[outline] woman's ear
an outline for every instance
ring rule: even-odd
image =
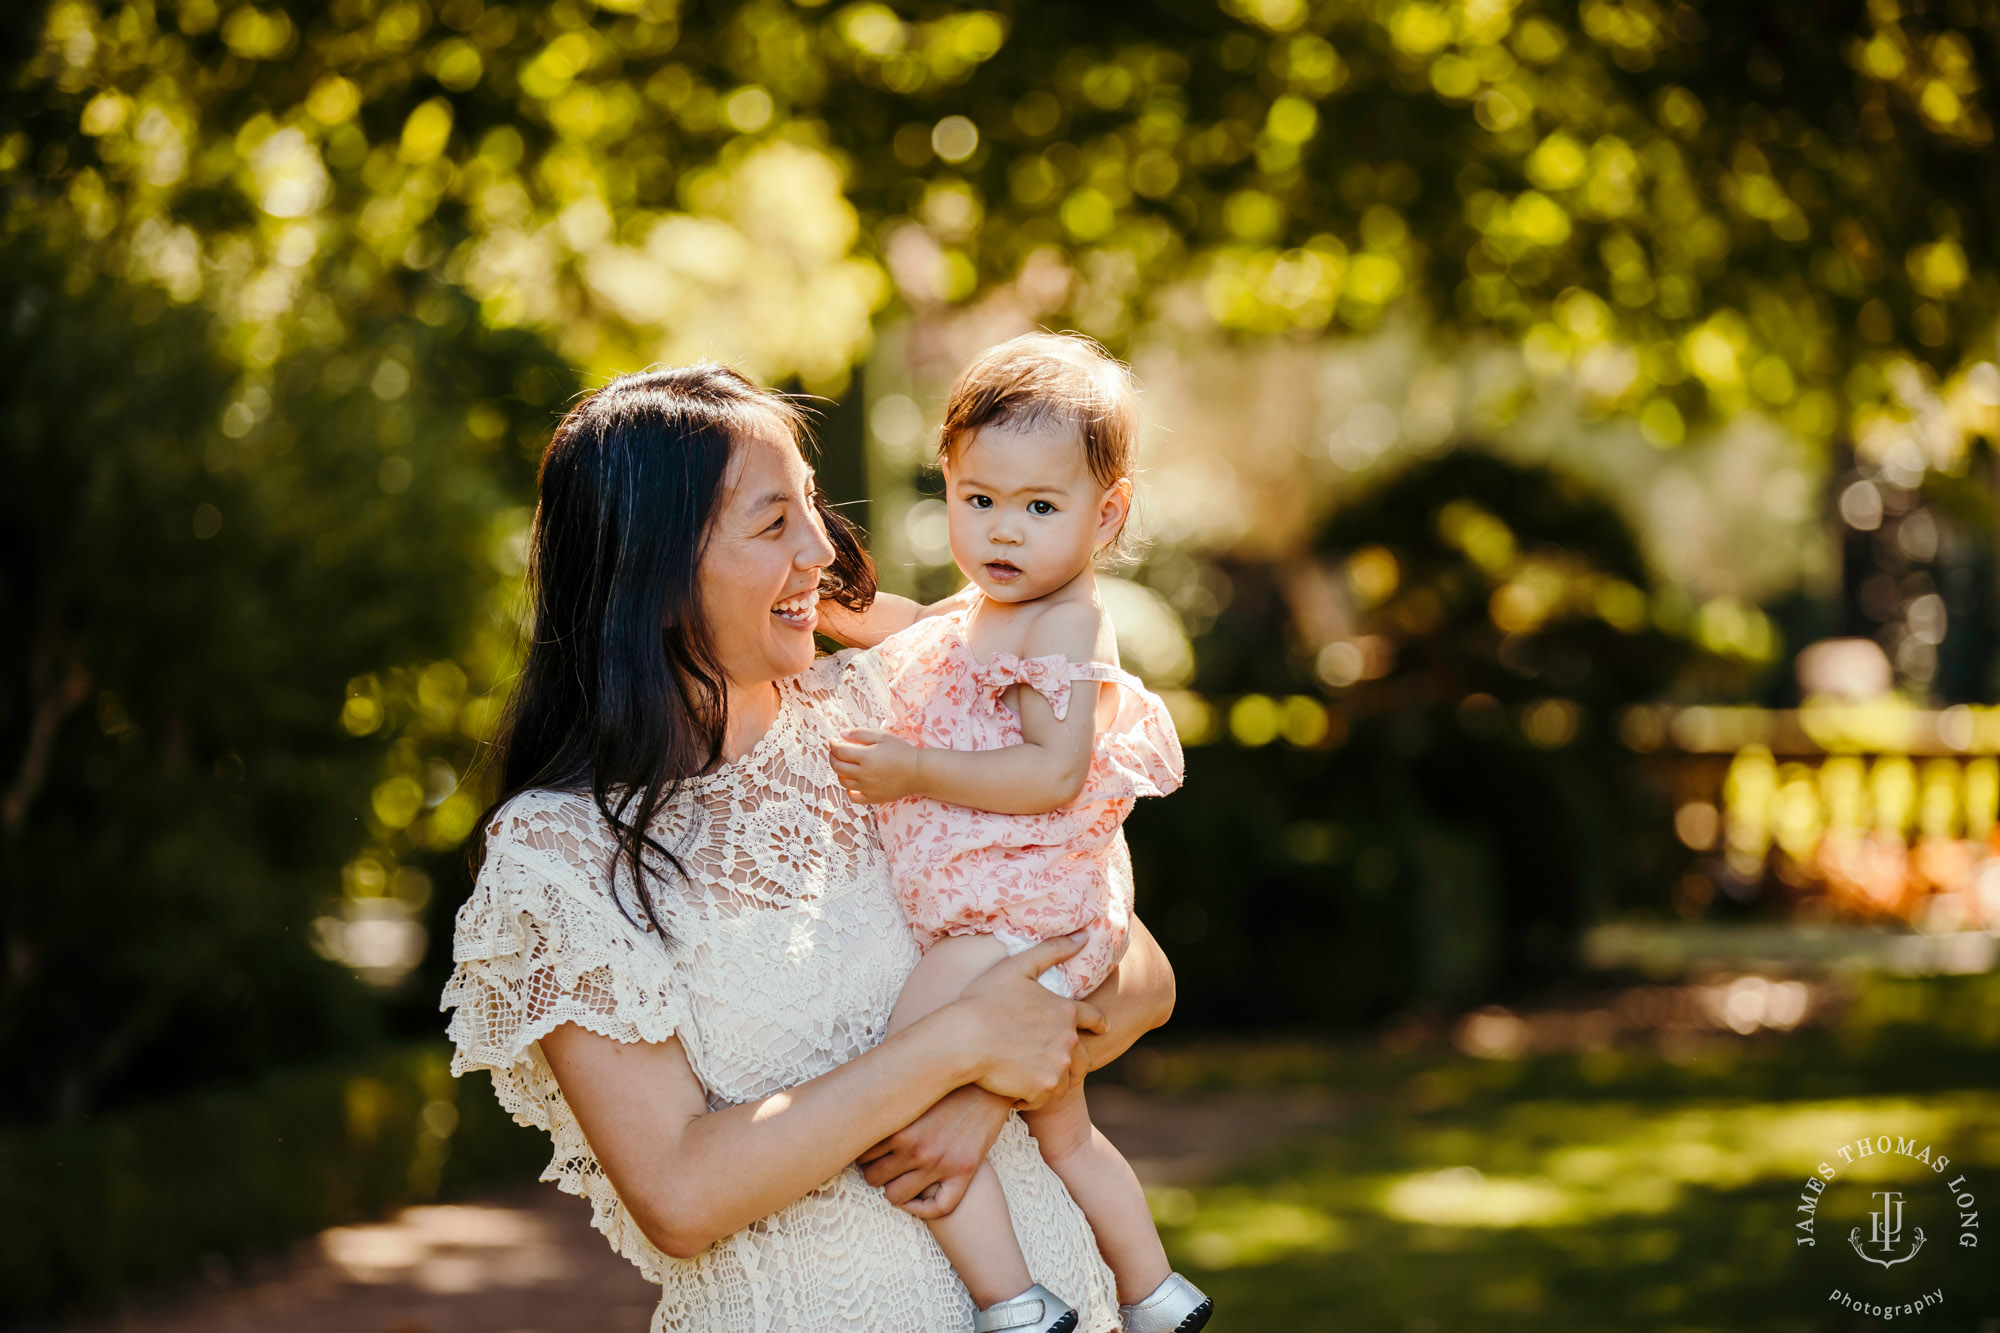
[[[1132,501],[1133,487],[1131,478],[1124,476],[1107,489],[1101,502],[1096,544],[1100,548],[1116,539],[1128,518]]]

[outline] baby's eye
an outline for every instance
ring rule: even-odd
[[[1055,506],[1050,502],[1040,499],[1030,502],[1029,508],[1031,513],[1038,515],[1046,515],[1056,512]]]
[[[993,503],[990,497],[984,495],[977,494],[967,497],[969,504],[976,508],[983,509],[991,508]]]

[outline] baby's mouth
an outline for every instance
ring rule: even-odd
[[[819,598],[819,591],[815,586],[772,606],[772,614],[787,624],[796,628],[811,630],[816,623],[816,604]]]
[[[1016,566],[1008,562],[996,561],[985,563],[984,568],[987,573],[996,583],[1005,584],[1013,582],[1022,576],[1022,571]]]

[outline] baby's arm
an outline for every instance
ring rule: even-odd
[[[926,616],[931,616],[958,603],[958,593],[928,605],[890,592],[876,592],[876,598],[868,603],[868,610],[850,610],[832,598],[820,599],[820,632],[849,648],[871,648],[898,630],[905,630]]]
[[[845,646],[865,648],[873,646],[917,621],[955,608],[967,599],[967,590],[963,590],[928,606],[897,594],[878,593],[869,607],[862,611],[849,610],[828,599],[819,602],[819,631]]]
[[[1058,719],[1050,703],[1038,692],[1024,685],[1018,692],[1024,744],[986,752],[914,747],[878,730],[851,731],[832,747],[833,765],[841,783],[855,799],[872,804],[916,795],[1000,814],[1039,814],[1058,809],[1076,799],[1086,782],[1094,750],[1097,682],[1074,682],[1064,718]],[[1093,607],[1064,605],[1052,607],[1036,618],[1024,637],[1023,657],[1059,654],[1073,661],[1091,661],[1097,656],[1101,616]]]
[[[822,599],[818,605],[818,630],[844,646],[864,648],[872,647],[891,635],[915,622],[923,608],[913,600],[894,594],[878,593],[868,608],[861,611],[850,610],[828,599]]]

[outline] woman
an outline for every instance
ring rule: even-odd
[[[885,704],[861,657],[813,658],[819,596],[858,609],[873,596],[872,570],[851,533],[821,502],[798,446],[799,417],[787,401],[718,366],[623,376],[576,406],[559,427],[544,460],[532,547],[534,635],[501,742],[501,798],[485,823],[478,883],[458,917],[448,1006],[457,1072],[487,1068],[503,1106],[554,1140],[546,1178],[592,1201],[596,1226],[664,1292],[651,1326],[659,1330],[971,1329],[973,1306],[917,1217],[949,1210],[989,1146],[1035,1275],[1076,1301],[1083,1331],[1117,1328],[1115,1294],[1083,1219],[1007,1107],[1039,1105],[1166,1017],[1173,988],[1157,948],[1137,923],[1125,963],[1087,1003],[1055,997],[1033,979],[1079,946],[1054,940],[993,967],[955,1003],[883,1041],[896,993],[917,957],[866,812],[848,800],[829,767],[828,744],[850,725],[878,725]]]

